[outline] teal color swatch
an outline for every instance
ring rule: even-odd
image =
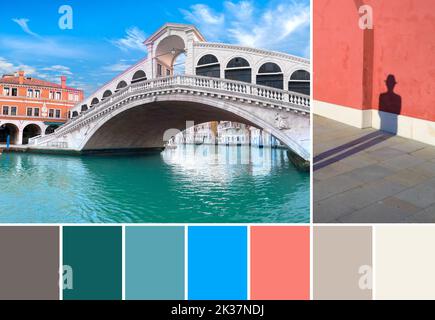
[[[125,280],[126,300],[183,300],[185,287],[184,246],[184,227],[126,227],[125,242],[125,266],[126,270]]]
[[[63,227],[63,255],[64,273],[71,276],[64,277],[64,282],[63,299],[68,300],[122,300],[122,227],[73,227]]]

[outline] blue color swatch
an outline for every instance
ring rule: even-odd
[[[247,300],[247,227],[219,227],[188,227],[188,300]]]

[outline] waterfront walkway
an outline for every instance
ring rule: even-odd
[[[318,223],[335,223],[339,222],[350,223],[435,222],[435,147],[372,129],[358,129],[318,116],[314,116],[314,221]]]

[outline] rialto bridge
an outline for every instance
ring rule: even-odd
[[[167,141],[178,132],[186,129],[186,123],[197,124],[212,121],[232,121],[248,124],[269,132],[287,146],[291,154],[300,162],[308,164],[310,157],[310,135],[309,60],[282,53],[226,44],[208,42],[194,26],[179,24],[166,24],[145,41],[148,52],[148,56],[103,86],[71,110],[69,121],[51,134],[30,139],[29,148],[35,151],[52,150],[79,152],[118,151],[162,148]],[[177,58],[181,55],[185,56],[184,74],[176,74]]]

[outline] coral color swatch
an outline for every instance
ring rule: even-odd
[[[251,284],[250,297],[253,300],[308,300],[310,297],[310,231],[309,227],[251,227],[250,251],[251,253],[251,275],[250,280]]]

